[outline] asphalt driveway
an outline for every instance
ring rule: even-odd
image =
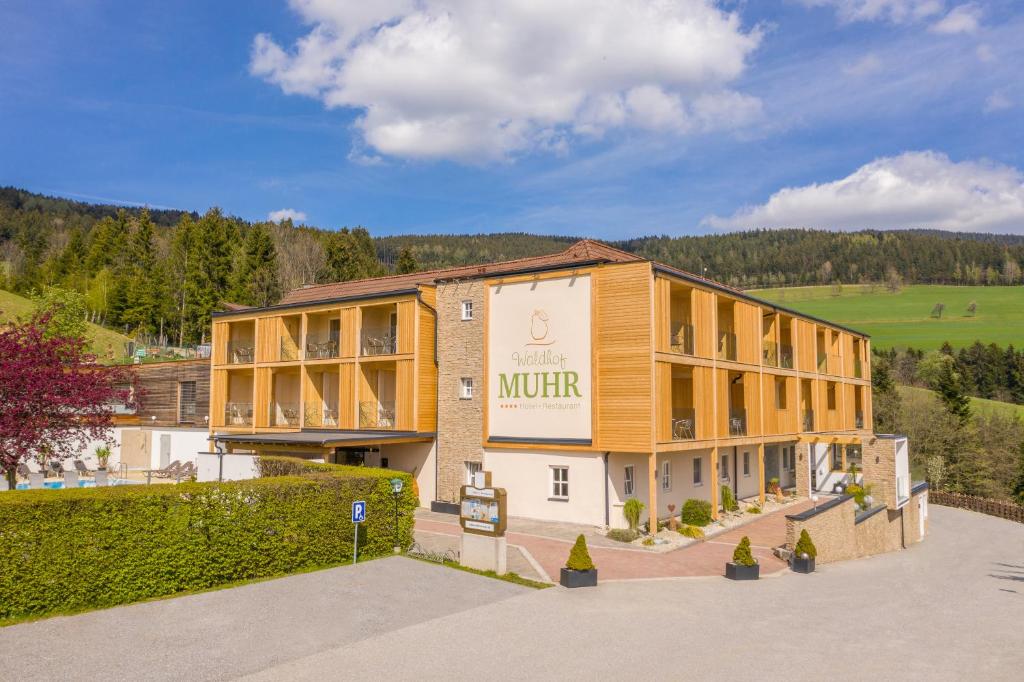
[[[931,506],[932,533],[926,542],[903,552],[826,566],[808,577],[786,572],[754,583],[735,583],[716,577],[610,582],[588,590],[551,589],[536,591],[404,558],[393,558],[209,593],[0,629],[0,677],[7,679],[325,679],[554,679],[579,678],[857,680],[871,679],[1018,680],[1024,663],[1020,624],[1024,619],[1024,525],[967,512]]]

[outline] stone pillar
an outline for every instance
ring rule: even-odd
[[[711,451],[710,481],[711,503],[711,509],[712,519],[718,520],[719,516],[720,495],[719,488],[720,479],[719,460],[719,449],[716,445]]]
[[[796,458],[795,470],[797,495],[801,497],[809,497],[811,493],[810,488],[811,443],[802,441],[797,443],[795,448]]]
[[[759,443],[757,452],[758,462],[758,485],[759,505],[763,508],[766,500],[765,489],[765,467],[764,463],[765,447],[763,443]]]
[[[863,473],[865,485],[872,485],[871,495],[876,502],[885,504],[894,510],[897,506],[896,483],[896,452],[895,441],[891,438],[885,438],[874,435],[865,439],[863,446]]]
[[[505,536],[493,537],[463,532],[461,544],[460,561],[461,565],[478,570],[487,571],[493,571],[499,575],[504,575],[507,571],[507,541]]]

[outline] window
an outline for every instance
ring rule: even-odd
[[[474,486],[474,475],[482,470],[482,463],[467,461],[465,463],[466,485]]]
[[[834,444],[831,446],[832,452],[832,462],[831,467],[833,471],[842,471],[843,468],[842,463],[842,446],[838,444]]]
[[[848,469],[855,465],[859,470],[861,469],[863,457],[861,448],[858,446],[848,446],[846,454],[846,463]]]
[[[389,459],[386,457],[382,457],[380,461],[381,461],[381,465],[380,463],[381,468],[389,468]]]
[[[461,320],[473,320],[473,302],[470,300],[464,300],[461,304]]]
[[[791,446],[789,449],[789,468],[790,473],[795,471],[795,446]]]
[[[776,407],[780,410],[787,410],[787,394],[786,379],[783,377],[776,377],[775,381],[776,393]]]
[[[561,500],[568,500],[569,494],[568,467],[560,467],[554,466],[550,468],[551,474],[551,483],[552,499]]]
[[[623,488],[624,496],[629,497],[634,495],[634,465],[627,465],[624,469],[624,483]]]
[[[196,381],[183,381],[179,383],[179,407],[178,422],[194,422],[196,415]]]
[[[460,379],[460,399],[473,399],[473,379],[468,377],[464,377]]]
[[[836,382],[829,382],[827,385],[827,410],[836,410]]]
[[[787,447],[782,447],[782,463],[783,469],[789,470],[789,452]]]
[[[743,474],[746,478],[750,476],[750,454],[747,450],[743,454]]]
[[[666,460],[662,462],[661,471],[661,487],[663,491],[671,491],[671,460]]]
[[[729,480],[728,455],[722,455],[720,458],[720,476],[721,480]]]
[[[702,457],[697,457],[693,459],[693,485],[698,486],[702,485]]]

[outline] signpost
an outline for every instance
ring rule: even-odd
[[[473,485],[465,485],[461,487],[460,524],[463,530],[460,558],[462,564],[480,570],[491,570],[502,576],[506,571],[507,561],[507,546],[505,536],[507,521],[507,497],[505,489],[492,487],[490,472],[481,471],[474,474]]]
[[[358,552],[358,544],[359,524],[366,520],[366,501],[353,501],[351,519],[355,529],[354,549],[353,558],[353,564],[356,563]]]

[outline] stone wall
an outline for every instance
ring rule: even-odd
[[[896,480],[895,445],[893,439],[875,436],[865,437],[862,445],[863,457],[862,465],[864,482],[872,486],[872,496],[877,503],[884,504],[892,508],[897,507]]]
[[[482,462],[483,404],[485,397],[483,391],[484,307],[485,283],[478,280],[439,284],[437,291],[438,328],[438,473],[437,500],[453,502],[458,500],[460,486],[465,482],[465,462]],[[463,377],[472,377],[474,385],[474,398],[467,400],[460,397],[460,382]],[[462,303],[465,299],[473,302],[474,319],[465,321],[461,319]]]
[[[810,470],[809,465],[811,444],[807,442],[798,442],[796,445],[796,464],[795,468],[796,482],[796,492],[799,497],[810,497]]]

